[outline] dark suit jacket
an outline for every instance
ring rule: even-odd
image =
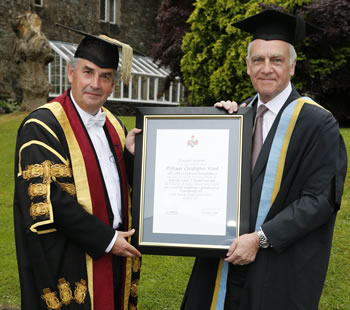
[[[287,153],[281,187],[262,227],[267,237],[272,244],[272,248],[259,250],[256,260],[249,269],[242,298],[241,309],[317,309],[328,266],[335,217],[340,205],[347,164],[346,152],[343,140],[339,133],[338,125],[332,114],[316,105],[306,104],[302,108],[293,132]],[[301,96],[294,89],[279,113],[265,141],[252,174],[251,195],[251,207],[250,230],[254,231],[266,166],[272,143],[282,112],[291,102]]]
[[[347,161],[344,143],[339,131],[338,125],[332,114],[317,105],[305,104],[301,110],[288,147],[280,189],[262,227],[273,247],[260,249],[254,262],[246,267],[231,266],[228,282],[236,286],[237,292],[241,297],[240,310],[267,310],[294,309],[317,310],[328,266],[335,218],[340,205],[346,171]],[[216,276],[217,261],[208,259],[198,259],[195,264],[183,302],[183,309],[210,309],[211,300]],[[251,185],[250,232],[254,232],[266,166],[280,118],[283,111],[291,102],[300,97],[297,91],[293,88],[292,92],[279,113],[265,141],[252,174]]]

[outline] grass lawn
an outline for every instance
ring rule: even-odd
[[[0,310],[2,305],[18,306],[20,302],[20,296],[14,242],[12,204],[14,179],[13,174],[14,169],[13,165],[16,131],[25,114],[21,113],[0,116],[0,139],[1,143],[0,156],[0,251]],[[139,301],[141,310],[178,310],[180,305],[193,262],[193,257],[177,257],[144,255],[140,282]],[[350,194],[350,178],[348,174],[346,182],[342,206],[337,219],[331,258],[325,286],[320,304],[319,310],[350,310],[350,304]],[[341,129],[347,146],[348,154],[350,154],[350,129]],[[134,117],[121,117],[129,129],[134,127]]]

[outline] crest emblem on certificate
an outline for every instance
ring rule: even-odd
[[[194,147],[198,145],[198,140],[194,137],[196,136],[191,136],[191,137],[187,142],[187,146]]]

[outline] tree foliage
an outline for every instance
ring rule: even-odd
[[[181,77],[180,61],[183,56],[183,53],[181,47],[183,37],[186,32],[190,30],[190,25],[186,23],[186,22],[193,10],[192,2],[187,0],[163,0],[159,8],[156,20],[160,36],[159,41],[153,45],[152,52],[152,56],[154,60],[159,61],[159,65],[169,67],[171,71],[168,81],[169,82],[177,76]]]
[[[195,3],[195,9],[190,17],[191,31],[186,34],[184,38],[182,47],[185,54],[181,62],[184,83],[190,92],[189,100],[192,105],[211,105],[218,100],[227,99],[234,99],[240,101],[253,94],[253,90],[246,72],[245,63],[245,59],[247,51],[247,45],[252,38],[232,25],[236,22],[262,10],[264,4],[280,5],[290,10],[296,2],[302,4],[311,2],[307,0],[287,1],[276,0],[272,2],[267,0],[257,1],[251,0],[247,1],[231,0],[197,0]]]
[[[232,0],[197,0],[194,4],[195,8],[189,19],[191,29],[184,37],[182,45],[184,56],[181,61],[181,66],[184,84],[190,92],[189,101],[191,105],[210,105],[219,100],[234,99],[238,101],[245,99],[254,93],[249,78],[246,73],[245,62],[247,47],[251,37],[234,27],[233,23],[256,13],[267,7],[276,7],[293,14],[299,13],[305,15],[308,21],[325,29],[324,35],[319,35],[312,39],[306,40],[306,44],[299,50],[296,77],[294,81],[300,90],[313,96],[322,104],[326,105],[333,102],[325,101],[325,94],[340,92],[339,96],[348,96],[349,88],[349,38],[350,34],[349,27],[350,5],[348,0],[263,0],[259,1],[251,0],[246,1]]]
[[[331,110],[336,117],[341,120],[350,115],[350,107],[348,104],[350,100],[350,0],[318,0],[300,9],[300,13],[308,17],[309,21],[323,29],[322,35],[315,36],[302,47],[300,55],[302,59],[297,65],[297,72],[296,81],[304,92],[308,92],[327,108]]]

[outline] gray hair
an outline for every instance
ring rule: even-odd
[[[296,59],[297,58],[297,54],[295,49],[293,45],[289,43],[286,43],[289,45],[290,57],[290,65],[292,65]],[[247,56],[250,62],[251,56],[251,46],[253,42],[254,41],[251,41],[248,46],[247,55]]]
[[[73,72],[75,70],[80,59],[81,58],[71,57],[70,58],[67,63]],[[113,69],[112,69],[113,74],[112,75],[113,79],[113,83],[117,83],[117,82],[119,78],[119,70]]]

